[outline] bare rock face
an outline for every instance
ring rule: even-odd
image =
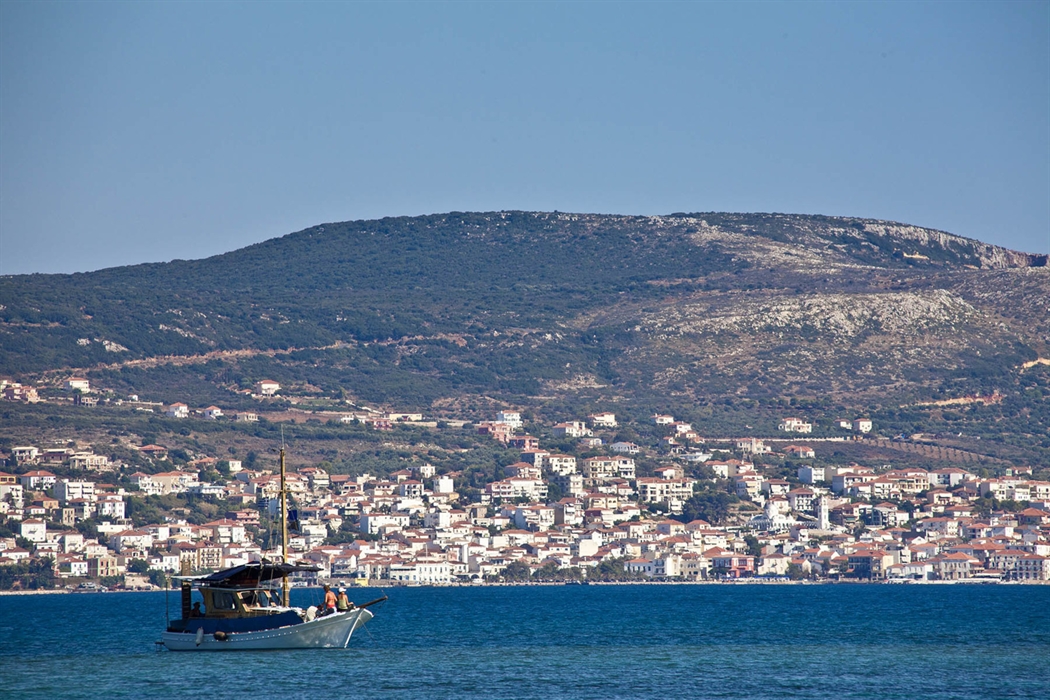
[[[794,215],[766,214],[762,215],[699,215],[672,220],[695,228],[692,241],[700,245],[716,243],[753,262],[774,265],[791,265],[800,270],[825,265],[831,272],[856,267],[859,255],[865,263],[886,266],[903,260],[913,264],[952,264],[988,269],[1043,267],[1047,266],[1047,256],[1018,252],[938,230],[884,221],[835,217],[810,217]],[[879,264],[879,256],[887,258]]]
[[[919,227],[883,222],[865,222],[863,229],[903,243],[912,242],[923,248],[938,247],[947,250],[956,249],[976,257],[982,268],[998,269],[1047,266],[1046,256],[1023,253],[965,238],[941,231]]]
[[[635,328],[640,331],[661,335],[719,333],[723,332],[792,334],[815,332],[828,342],[848,342],[862,334],[875,330],[904,337],[940,331],[951,331],[965,323],[977,313],[975,308],[947,290],[927,290],[919,292],[902,292],[785,296],[772,299],[737,299],[727,307],[717,308],[702,304],[686,304],[650,319]]]

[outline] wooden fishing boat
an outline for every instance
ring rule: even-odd
[[[161,640],[166,648],[176,651],[211,651],[322,648],[346,648],[354,631],[372,619],[373,614],[368,608],[387,599],[386,596],[342,611],[330,611],[312,606],[305,609],[289,605],[289,575],[298,572],[317,572],[319,567],[288,563],[287,547],[288,535],[284,451],[280,451],[282,562],[273,562],[264,560],[205,575],[176,577],[181,583],[181,619],[170,620]],[[194,591],[198,592],[201,600],[193,604]]]

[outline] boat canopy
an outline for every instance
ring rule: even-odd
[[[282,578],[294,572],[319,572],[321,567],[282,563],[256,562],[216,572],[205,576],[185,578],[199,585],[223,588],[251,588],[274,579]]]

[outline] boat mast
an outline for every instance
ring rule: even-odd
[[[279,460],[280,468],[280,496],[281,518],[281,545],[282,563],[288,563],[288,530],[287,507],[286,475],[285,462],[285,449],[282,441]],[[290,585],[288,579],[287,574],[282,575],[282,590],[283,604],[286,608],[290,606]]]

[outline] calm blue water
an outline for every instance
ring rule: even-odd
[[[911,698],[1050,698],[1050,586],[690,586],[638,585],[395,589],[366,630],[355,635],[348,650],[218,653],[214,654],[157,652],[153,644],[165,624],[165,596],[161,593],[0,597],[0,698],[169,698],[249,696],[305,698]],[[294,590],[292,603],[309,604],[319,598],[317,591]],[[358,603],[378,596],[377,590],[351,590]]]

